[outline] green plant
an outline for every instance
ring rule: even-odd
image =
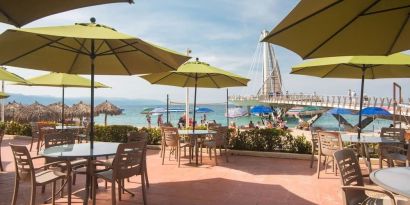
[[[96,124],[94,134],[95,132],[95,140],[99,141],[110,142],[118,142],[123,143],[127,142],[127,133],[131,131],[136,131],[139,129],[137,128],[132,126],[124,125],[119,125],[101,126],[97,125]]]
[[[10,122],[1,122],[0,125],[0,129],[4,129],[5,130],[5,134],[12,135],[18,135],[27,136],[31,136],[31,128],[30,124],[24,123],[20,123],[12,121],[8,121]]]
[[[148,136],[147,143],[151,145],[159,145],[161,142],[161,133],[160,129],[156,128],[146,128],[144,127],[140,129],[148,133]]]

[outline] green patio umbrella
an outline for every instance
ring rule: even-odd
[[[60,0],[56,1],[52,0],[26,0],[22,1],[10,0],[2,0],[0,3],[0,22],[10,24],[19,27],[36,20],[50,15],[74,9],[96,5],[111,3],[117,3],[124,2],[133,3],[133,0],[86,0],[88,1],[80,0]]]
[[[360,137],[362,126],[362,117],[361,112],[363,105],[363,99],[364,83],[365,79],[390,78],[410,78],[410,56],[402,53],[398,53],[388,56],[351,56],[331,57],[314,59],[308,60],[292,68],[291,74],[308,75],[323,78],[340,78],[361,79],[360,107],[359,110],[359,123],[358,136]]]
[[[27,80],[28,83],[24,84],[20,84],[18,85],[38,86],[62,87],[62,104],[65,105],[65,89],[66,87],[89,88],[91,87],[91,80],[88,79],[75,74],[58,73],[52,72],[47,74],[28,79]],[[97,88],[110,88],[110,87],[101,83],[97,82],[96,81],[94,87]],[[64,129],[64,116],[65,106],[61,106],[61,112],[62,126]]]
[[[323,0],[319,1],[303,0],[262,40],[264,41],[279,45],[294,51],[304,59],[309,58],[327,57],[331,56],[374,55],[387,55],[410,49],[410,24],[409,20],[410,6],[410,1],[406,0],[399,0],[395,1],[387,0]]]
[[[43,27],[37,28],[9,29],[0,35],[0,44],[2,48],[0,51],[0,65],[7,65],[49,71],[73,74],[91,74],[91,99],[90,142],[92,148],[93,146],[94,132],[94,75],[129,75],[161,72],[175,70],[183,63],[190,58],[188,57],[146,42],[138,38],[118,32],[114,29],[104,25],[95,23],[95,18],[91,18],[91,23],[78,23],[74,25],[66,26]]]
[[[243,86],[247,86],[249,79],[244,78],[238,75],[232,73],[209,65],[196,59],[196,61],[186,63],[179,67],[177,71],[166,72],[162,73],[158,73],[140,76],[144,79],[148,81],[152,84],[168,85],[180,87],[195,87],[194,96],[193,131],[195,131],[196,105],[197,87],[206,88],[221,88]],[[228,107],[228,101],[227,104]]]

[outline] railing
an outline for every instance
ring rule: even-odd
[[[360,98],[356,96],[357,97],[347,96],[322,96],[314,94],[305,94],[301,93],[299,94],[290,94],[276,95],[266,96],[262,95],[258,96],[230,96],[229,100],[233,102],[250,101],[258,101],[262,103],[267,103],[275,105],[292,105],[311,106],[315,106],[331,108],[337,107],[355,110],[359,110],[360,102]],[[363,103],[363,108],[370,107],[381,107],[393,113],[393,99],[386,97],[373,97],[365,96]],[[406,116],[410,116],[410,107],[402,107],[401,114]],[[410,100],[409,98],[408,100],[405,104],[409,104]],[[403,98],[401,102],[404,102]]]

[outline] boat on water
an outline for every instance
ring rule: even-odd
[[[159,107],[153,108],[155,107],[150,107],[148,108],[144,108],[143,111],[140,112],[140,114],[158,114],[165,113],[167,112],[166,108]],[[169,108],[169,112],[185,112],[185,109],[181,108]]]

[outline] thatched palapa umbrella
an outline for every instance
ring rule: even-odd
[[[58,113],[60,113],[62,109],[62,102],[58,102],[50,104],[47,107],[54,111]],[[69,109],[69,106],[65,104],[64,105],[64,109],[67,110]],[[59,117],[61,121],[64,121],[60,118],[63,118],[63,116],[62,116],[60,117]]]
[[[36,102],[32,104],[21,109],[20,110],[16,116],[17,121],[22,121],[27,122],[34,121],[49,120],[54,121],[59,118],[59,113],[52,110],[46,106],[43,105]]]
[[[97,115],[101,114],[105,114],[104,123],[106,127],[107,124],[107,116],[109,115],[113,116],[114,115],[121,115],[123,110],[113,104],[109,102],[106,99],[106,101],[100,104],[95,107],[95,111]]]
[[[6,105],[5,106],[5,116],[8,120],[9,119],[15,120],[15,116],[23,107],[24,109],[24,105],[20,103],[18,103],[15,101],[11,102],[10,102]]]
[[[69,112],[69,116],[74,117],[76,117],[80,119],[80,120],[82,124],[82,118],[85,117],[89,117],[91,114],[91,106],[80,101],[79,103],[75,104],[70,108],[69,109],[68,114]]]

